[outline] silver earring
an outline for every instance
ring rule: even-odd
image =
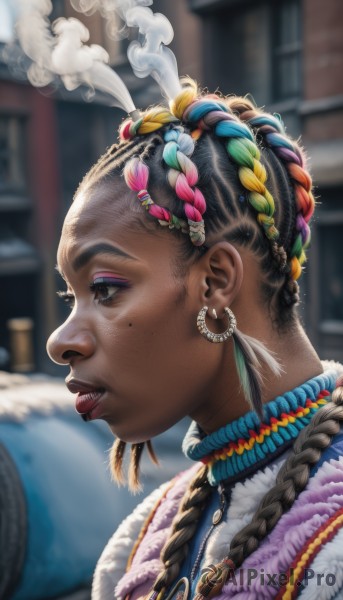
[[[218,334],[211,332],[207,327],[205,319],[208,308],[209,307],[205,306],[198,312],[197,322],[197,326],[199,331],[204,338],[213,343],[220,343],[226,341],[230,337],[231,337],[236,327],[236,319],[232,311],[227,307],[224,308],[224,311],[228,319],[228,325],[227,329],[223,332]]]

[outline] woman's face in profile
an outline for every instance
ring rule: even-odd
[[[67,285],[67,299],[71,309],[70,316],[51,336],[48,342],[48,353],[55,362],[70,365],[70,373],[67,379],[69,389],[76,394],[76,407],[86,420],[100,418],[107,421],[114,434],[124,441],[133,442],[143,441],[160,433],[188,414],[196,412],[211,396],[213,381],[218,365],[219,353],[197,333],[196,318],[201,305],[201,296],[189,291],[197,289],[194,265],[183,278],[176,275],[176,253],[181,253],[177,238],[171,232],[160,229],[150,233],[142,228],[132,227],[132,223],[141,213],[131,213],[123,196],[128,192],[114,194],[106,185],[97,190],[79,192],[65,220],[58,251],[58,267]]]

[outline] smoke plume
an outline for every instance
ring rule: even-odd
[[[127,112],[133,112],[135,108],[129,92],[120,78],[108,65],[109,57],[105,49],[98,45],[86,45],[89,39],[88,29],[78,20],[73,18],[56,20],[51,26],[49,18],[52,11],[52,0],[13,0],[18,15],[16,31],[20,44],[25,54],[30,60],[26,75],[34,86],[42,87],[62,80],[67,90],[73,90],[82,85],[88,85],[90,90],[98,90],[110,95],[112,104],[119,106]],[[153,0],[70,0],[73,7],[84,14],[93,14],[97,9],[106,20],[113,37],[123,36],[126,28],[138,28],[140,38],[130,43],[128,50],[128,56],[134,72],[139,77],[152,76],[159,84],[163,94],[170,99],[174,98],[181,90],[175,56],[167,46],[171,43],[174,35],[173,29],[168,19],[163,15],[158,13],[154,14],[149,7]],[[124,24],[124,28],[118,24],[118,15]],[[18,57],[14,49],[13,54]]]
[[[136,109],[124,83],[108,64],[109,58],[108,53],[99,45],[85,45],[89,38],[89,31],[78,19],[57,19],[52,26],[49,19],[52,9],[52,4],[50,0],[15,0],[18,17],[16,25],[16,32],[21,46],[24,52],[32,61],[28,69],[27,74],[30,81],[34,86],[40,87],[55,83],[59,76],[67,89],[72,90],[83,84],[88,85],[91,90],[98,90],[111,95],[111,104],[119,106],[128,113]]]
[[[153,0],[71,0],[73,6],[76,10],[89,14],[93,14],[95,10],[99,11],[110,24],[109,32],[116,40],[126,30],[118,30],[113,19],[114,14],[118,14],[128,27],[135,27],[139,29],[140,39],[132,42],[128,49],[128,57],[134,72],[139,77],[144,78],[150,75],[157,81],[164,95],[171,100],[181,91],[178,74],[176,58],[172,51],[167,47],[171,42],[174,36],[173,28],[168,19],[160,13],[155,14],[147,7],[153,4]]]

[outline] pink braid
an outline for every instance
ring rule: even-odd
[[[188,228],[186,223],[174,215],[167,209],[157,204],[155,204],[147,190],[149,175],[149,169],[145,163],[138,157],[134,157],[126,163],[123,172],[126,183],[130,189],[136,192],[138,198],[149,214],[157,219],[162,226],[169,226],[170,229],[174,228],[179,229],[184,233],[188,233]]]
[[[203,215],[206,209],[206,201],[201,191],[196,186],[199,177],[197,167],[189,157],[193,154],[194,148],[194,141],[190,135],[185,133],[181,127],[175,127],[165,132],[164,139],[166,143],[163,153],[164,160],[169,167],[168,178],[169,184],[174,188],[177,195],[185,204],[184,210],[189,224],[190,239],[194,245],[199,246],[204,244],[205,238]]]

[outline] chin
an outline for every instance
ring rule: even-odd
[[[143,443],[147,441],[153,437],[143,433],[134,433],[126,431],[116,425],[112,425],[111,423],[107,423],[114,437],[121,440],[123,442],[133,444]]]
[[[111,431],[115,437],[126,443],[135,444],[143,443],[148,441],[161,434],[174,425],[173,423],[164,427],[155,427],[147,426],[145,430],[139,429],[132,430],[132,428],[129,430],[112,423],[108,421],[108,425]]]

